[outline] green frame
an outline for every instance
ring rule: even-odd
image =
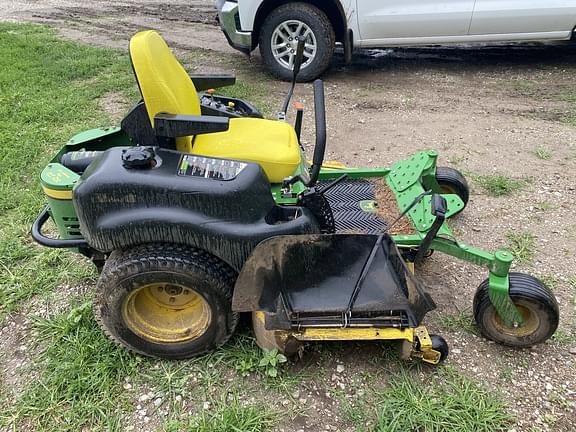
[[[515,326],[523,323],[523,317],[514,304],[509,294],[509,273],[513,258],[512,253],[506,250],[499,250],[494,253],[490,253],[457,241],[447,223],[445,222],[432,242],[431,249],[489,269],[489,295],[491,302],[506,325]],[[394,193],[400,211],[404,211],[419,195],[428,190],[438,193],[442,192],[436,178],[436,164],[438,155],[436,151],[429,150],[417,153],[407,160],[397,162],[390,168],[356,169],[323,169],[320,174],[320,180],[328,180],[337,178],[345,174],[350,178],[384,178],[387,184]],[[426,196],[407,214],[417,232],[409,235],[392,235],[393,239],[399,248],[416,248],[420,245],[434,221],[434,217],[431,212],[430,197]],[[447,200],[448,208],[447,219],[462,210],[464,204],[458,196],[450,194],[443,194]]]

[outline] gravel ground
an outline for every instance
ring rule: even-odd
[[[441,317],[469,311],[476,286],[487,276],[484,270],[435,254],[420,270],[439,308],[426,319],[431,328],[446,337],[453,351],[448,362],[469,376],[503,392],[518,420],[515,431],[572,431],[576,418],[576,344],[573,338],[576,327],[576,223],[573,216],[576,212],[576,129],[565,120],[575,115],[572,103],[576,81],[576,46],[565,45],[496,46],[366,51],[357,54],[352,65],[346,67],[338,56],[326,78],[328,107],[329,159],[338,159],[352,166],[383,166],[423,148],[439,149],[442,164],[456,167],[472,175],[500,174],[528,180],[525,188],[509,197],[493,198],[475,187],[467,210],[454,223],[459,237],[468,243],[491,251],[503,246],[508,232],[531,232],[535,239],[534,261],[529,265],[519,265],[516,269],[554,280],[554,291],[561,308],[561,323],[557,340],[525,350],[512,350],[496,345],[469,332],[442,326]],[[201,47],[216,56],[231,59],[226,65],[237,63],[240,74],[248,67],[261,68],[257,59],[249,65],[242,55],[229,48],[215,23],[211,1],[103,1],[88,3],[70,0],[0,1],[0,19],[48,23],[58,28],[65,37],[99,45],[125,47],[130,35],[141,28],[157,28],[181,52]],[[324,419],[337,417],[334,404],[318,389],[339,382],[345,387],[352,384],[347,371],[374,367],[358,358],[370,358],[370,347],[359,356],[355,348],[323,367],[327,377],[300,389],[298,397],[308,399],[315,412],[294,424],[282,426],[280,430],[318,430]],[[24,361],[17,343],[29,326],[23,316],[16,316],[1,329],[0,377],[9,385],[18,385],[18,375],[11,372],[13,365]],[[310,87],[300,86],[295,97],[311,102]],[[549,159],[538,158],[534,153],[541,147],[550,153]],[[207,56],[205,71],[219,68]],[[279,101],[285,85],[279,83],[275,88]],[[313,143],[312,131],[305,129],[305,141]]]

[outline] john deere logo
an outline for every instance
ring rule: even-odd
[[[365,212],[370,213],[376,213],[377,211],[377,203],[373,200],[363,200],[365,201],[360,201],[359,204],[360,208]]]

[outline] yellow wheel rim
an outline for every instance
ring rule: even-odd
[[[440,188],[440,192],[443,194],[456,194],[456,193],[455,189],[450,186],[446,185],[441,185]]]
[[[122,312],[125,323],[133,332],[145,339],[157,343],[179,343],[192,341],[205,333],[211,322],[211,310],[206,300],[199,294],[191,288],[171,283],[157,283],[144,286],[131,292],[126,299],[122,308]]]
[[[492,323],[494,326],[500,333],[516,337],[524,337],[533,334],[540,327],[540,319],[537,313],[531,309],[528,305],[524,305],[516,304],[516,307],[521,314],[524,321],[521,325],[514,327],[507,326],[496,312],[492,315]]]

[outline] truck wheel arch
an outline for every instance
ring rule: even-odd
[[[347,24],[345,14],[340,1],[336,0],[298,0],[299,2],[313,5],[324,12],[328,17],[332,24],[335,34],[337,42],[345,42],[345,36],[347,32]],[[272,0],[265,0],[260,6],[256,14],[253,27],[252,36],[252,51],[257,47],[260,36],[260,31],[265,20],[271,11],[278,7],[291,2],[290,0],[284,0],[280,1]]]

